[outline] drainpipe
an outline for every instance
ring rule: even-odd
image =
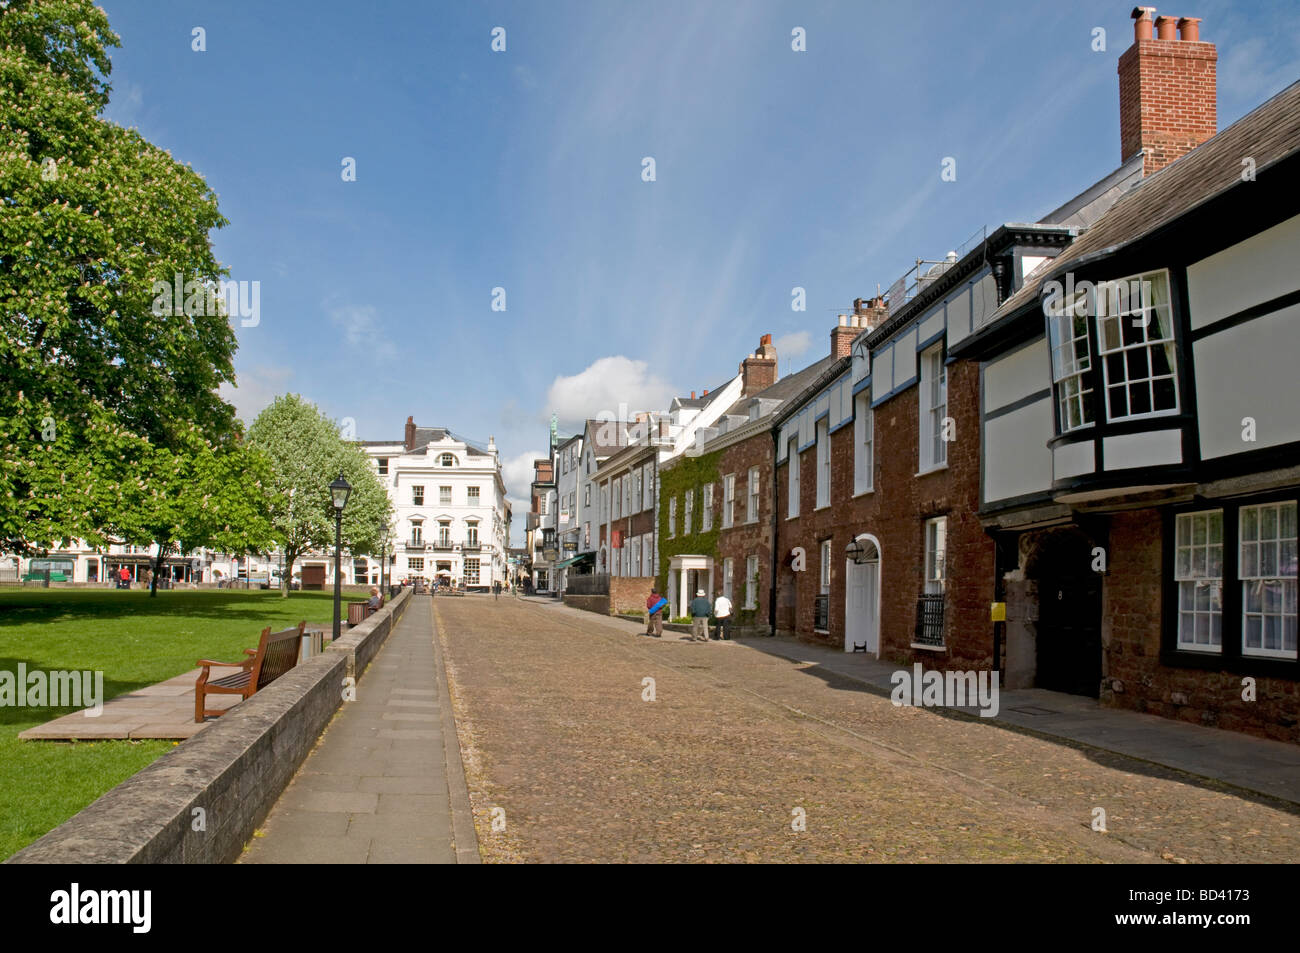
[[[771,430],[773,451],[772,456],[773,466],[771,482],[772,516],[771,546],[769,600],[769,637],[775,637],[776,633],[775,615],[777,600],[777,572],[779,561],[778,531],[779,532],[777,477],[776,463],[779,431],[774,425]]]

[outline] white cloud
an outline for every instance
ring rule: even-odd
[[[397,358],[397,351],[380,321],[377,310],[372,306],[343,305],[329,308],[330,321],[342,331],[348,348],[358,350],[374,358],[391,359]]]
[[[803,330],[782,335],[776,338],[773,343],[780,361],[786,362],[805,353],[811,345],[811,333]],[[785,366],[790,367],[787,362]]]
[[[544,408],[544,415],[557,414],[561,431],[575,432],[586,419],[598,417],[603,412],[612,420],[623,404],[628,415],[645,410],[665,410],[675,392],[670,384],[650,371],[648,363],[623,356],[609,356],[598,359],[577,375],[557,377],[549,388]]]
[[[530,505],[530,497],[529,488],[533,480],[533,461],[537,459],[545,459],[548,455],[545,451],[538,450],[521,453],[501,460],[502,476],[509,497],[513,502],[515,515],[520,513],[519,495],[522,494],[524,500],[522,512],[526,512]]]
[[[289,391],[287,385],[293,376],[293,368],[267,365],[258,365],[237,375],[236,385],[222,384],[219,389],[219,395],[228,402],[234,405],[239,417],[246,424],[251,424],[258,414],[273,402],[276,397]]]

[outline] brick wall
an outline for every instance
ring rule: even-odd
[[[1217,132],[1216,49],[1212,43],[1175,40],[1140,39],[1121,56],[1118,65],[1120,96],[1121,160],[1126,160],[1143,148],[1151,150],[1144,161],[1144,175],[1150,175],[1213,136]]]
[[[771,484],[773,469],[773,443],[770,431],[765,430],[723,450],[718,467],[721,477],[734,473],[736,477],[734,520],[732,528],[722,529],[723,486],[721,481],[715,489],[714,525],[718,528],[717,545],[716,586],[721,591],[725,558],[733,559],[733,601],[738,620],[744,617],[746,625],[766,630],[769,626],[769,596],[771,580]],[[746,561],[749,556],[757,556],[759,580],[755,596],[756,608],[752,614],[744,611]],[[760,487],[758,516],[755,522],[746,522],[749,491],[748,474],[751,467],[758,467]]]
[[[1102,626],[1103,664],[1102,704],[1293,742],[1300,742],[1300,682],[1256,677],[1256,702],[1242,701],[1242,675],[1224,672],[1161,665],[1159,658],[1162,626],[1162,582],[1165,572],[1161,542],[1162,522],[1159,510],[1149,509],[1115,514],[1110,521],[1109,573],[1105,579]]]
[[[881,546],[881,657],[902,663],[921,661],[927,668],[986,669],[992,664],[992,627],[988,612],[993,598],[994,545],[979,523],[978,364],[960,361],[948,367],[948,415],[955,419],[956,439],[948,444],[948,467],[918,477],[918,388],[913,386],[875,409],[875,492],[854,498],[854,425],[848,424],[832,434],[831,507],[815,512],[815,446],[802,453],[800,518],[787,520],[788,465],[778,468],[778,541],[783,565],[778,575],[778,624],[802,638],[842,648],[844,641],[845,585],[845,548],[860,533],[875,535]],[[948,569],[945,608],[945,649],[941,651],[912,650],[917,601],[924,584],[924,520],[946,515]],[[829,632],[814,632],[814,600],[820,589],[819,542],[831,538],[831,571]],[[795,574],[789,566],[791,549],[801,545],[807,552],[807,570]],[[793,588],[793,609],[785,607],[789,587]]]
[[[612,615],[623,612],[644,612],[646,600],[656,582],[655,577],[644,576],[640,577],[611,577],[608,610]]]

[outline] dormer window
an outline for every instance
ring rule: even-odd
[[[453,454],[449,453],[443,453],[439,459],[439,466],[446,467],[451,467],[455,466],[455,458]]]

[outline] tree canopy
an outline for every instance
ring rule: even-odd
[[[233,408],[217,394],[220,383],[234,381],[235,335],[218,300],[199,308],[156,309],[154,282],[195,281],[210,286],[228,274],[215,258],[208,233],[226,224],[210,186],[197,173],[139,135],[100,117],[110,92],[108,49],[120,45],[103,12],[86,0],[13,0],[0,11],[0,312],[5,316],[0,329],[0,439],[8,446],[0,474],[0,548],[21,549],[75,539],[100,540],[105,527],[125,520],[113,488],[130,479],[128,446],[141,439],[156,447],[192,447],[191,427],[215,450],[239,432]]]

